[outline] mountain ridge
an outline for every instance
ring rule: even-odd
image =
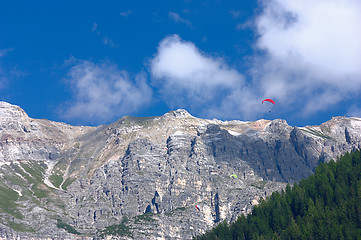
[[[318,126],[291,127],[283,119],[267,120],[262,119],[254,122],[212,120],[196,118],[183,109],[172,111],[161,116],[141,118],[126,116],[111,124],[94,127],[69,125],[42,119],[32,119],[19,107],[0,101],[0,184],[0,194],[12,193],[8,202],[14,207],[8,210],[0,204],[1,236],[15,235],[25,239],[33,237],[42,238],[49,237],[49,230],[54,238],[72,238],[74,231],[69,232],[70,226],[84,236],[98,236],[108,233],[124,239],[130,238],[143,239],[148,237],[158,239],[186,239],[197,233],[204,232],[218,222],[224,220],[234,220],[240,213],[248,213],[260,199],[285,187],[286,182],[296,182],[312,174],[319,162],[326,162],[348,151],[361,148],[361,118],[336,117]],[[32,217],[42,219],[35,223],[31,222]],[[194,203],[202,210],[195,211]],[[229,176],[236,174],[238,179]]]

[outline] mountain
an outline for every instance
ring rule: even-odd
[[[76,235],[83,238],[115,236],[120,239],[187,239],[204,232],[222,220],[234,221],[241,213],[247,214],[261,199],[285,188],[286,183],[293,183],[311,175],[320,162],[327,162],[346,152],[361,148],[361,118],[336,117],[318,126],[296,127],[289,126],[285,120],[260,120],[253,122],[209,120],[194,117],[184,110],[176,110],[157,117],[140,118],[126,116],[111,124],[96,127],[74,126],[42,119],[32,119],[19,107],[0,101],[0,237],[25,239],[38,238],[73,239]]]
[[[194,238],[198,240],[227,239],[242,239],[246,240],[261,239],[360,239],[361,233],[361,151],[358,150],[351,153],[347,153],[336,162],[322,163],[316,168],[315,174],[293,186],[288,185],[285,191],[278,192],[274,192],[270,198],[253,208],[252,213],[245,217],[243,215],[234,222],[230,224],[223,222],[210,231],[201,236]]]

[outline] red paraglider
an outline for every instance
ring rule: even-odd
[[[274,106],[275,104],[275,102],[271,99],[265,99],[262,101],[262,105],[265,101],[268,102],[269,102],[273,104]],[[271,109],[269,109],[269,112],[271,112]],[[267,105],[267,104],[266,103],[266,105]]]
[[[274,104],[276,103],[271,99],[265,99],[261,102],[264,103],[266,101],[270,102]]]
[[[196,205],[195,204],[195,208],[199,211],[200,211],[199,207]]]

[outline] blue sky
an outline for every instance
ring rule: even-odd
[[[19,1],[0,1],[0,100],[21,106],[32,118],[43,118],[79,125],[94,125],[110,123],[125,115],[138,116],[156,116],[178,108],[185,108],[194,116],[206,118],[249,120],[284,118],[289,124],[298,126],[319,124],[335,116],[361,116],[361,2],[357,0],[310,0],[300,1],[278,0],[256,1],[252,0],[232,1],[209,0],[202,1]],[[263,98],[272,98],[276,103],[275,107],[262,104]]]

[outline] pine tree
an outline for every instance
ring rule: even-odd
[[[274,192],[269,199],[263,201],[253,209],[252,213],[246,217],[242,215],[233,223],[229,225],[225,222],[220,223],[217,227],[196,239],[229,239],[240,240],[263,239],[361,239],[361,151],[356,151],[352,153],[347,153],[336,161],[338,162],[331,161],[326,164],[321,163],[315,170],[315,175],[310,176],[307,180],[303,180],[293,186],[287,185],[285,191],[278,192]]]

